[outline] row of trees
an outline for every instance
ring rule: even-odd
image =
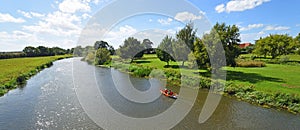
[[[26,57],[26,54],[22,52],[0,52],[0,59],[6,59],[15,58]]]
[[[214,26],[210,32],[206,34],[201,38],[196,36],[196,29],[194,29],[192,22],[188,24],[176,34],[176,39],[169,36],[166,36],[159,45],[156,51],[158,58],[162,61],[167,62],[167,66],[170,61],[182,61],[182,67],[185,61],[189,61],[192,63],[192,67],[204,68],[211,67],[211,59],[217,62],[221,65],[225,65],[225,61],[229,66],[236,66],[235,58],[239,56],[240,52],[238,45],[240,41],[239,36],[239,30],[237,26],[233,25],[234,26],[229,26],[224,23],[220,24],[218,23]],[[226,57],[222,57],[222,50]]]
[[[295,53],[300,54],[300,33],[294,38],[286,34],[272,34],[266,37],[262,38],[261,38],[258,40],[256,40],[253,53],[266,58],[267,56],[271,56],[272,58],[273,59],[277,57],[282,55],[295,54]]]
[[[23,57],[28,57],[45,56],[63,55],[66,54],[72,54],[74,49],[67,49],[67,50],[57,47],[50,48],[42,46],[35,47],[29,46],[26,47],[22,50],[24,51],[16,52],[0,52],[0,59],[18,58]]]
[[[50,48],[43,46],[34,47],[30,46],[28,46],[24,48],[23,51],[26,55],[28,57],[45,56],[51,56],[58,55],[71,54],[73,53],[73,49],[67,49],[67,50],[57,47]]]

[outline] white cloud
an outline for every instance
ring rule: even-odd
[[[158,22],[163,25],[170,25],[173,20],[170,18],[166,19],[158,19]]]
[[[241,31],[245,31],[257,28],[261,28],[265,25],[261,24],[250,24],[246,27],[241,27],[240,29]]]
[[[92,16],[86,13],[85,12],[82,16],[83,19],[87,19],[92,17]]]
[[[226,11],[225,10],[225,5],[223,4],[219,4],[221,5],[217,5],[215,8],[215,10],[219,13]]]
[[[229,1],[225,6],[225,4],[221,4],[216,6],[215,9],[218,13],[224,12],[225,11],[229,13],[230,12],[234,12],[243,11],[247,10],[252,9],[266,2],[272,1],[270,0],[233,0]]]
[[[154,19],[149,19],[149,22],[152,22],[153,20]]]
[[[20,10],[17,11],[17,12],[22,14],[23,16],[27,18],[38,17],[44,17],[45,15],[46,14],[42,14],[35,12],[27,12]]]
[[[91,9],[88,2],[90,1],[73,0],[64,0],[63,2],[59,4],[59,7],[60,11],[68,13],[74,13],[78,11],[84,12],[88,12],[92,10]]]
[[[108,42],[113,45],[113,46],[117,48],[119,45],[123,44],[124,40],[129,37],[133,35],[138,32],[134,27],[127,25],[125,25],[108,32],[104,35],[104,40]]]
[[[44,33],[59,36],[66,36],[79,35],[81,29],[79,24],[80,24],[81,19],[75,15],[70,14],[66,13],[62,13],[62,12],[57,11],[49,14],[35,25],[23,26],[23,29],[34,33]]]
[[[21,18],[16,18],[12,16],[9,14],[0,13],[0,23],[3,22],[10,22],[17,23],[21,23],[25,22],[25,20]]]
[[[200,19],[202,18],[201,14],[198,16],[194,14],[187,12],[180,12],[176,14],[175,19],[179,21],[183,21],[182,22],[191,20],[191,21],[195,20]]]
[[[17,12],[22,14],[24,17],[28,18],[32,18],[31,14],[30,13],[19,10],[17,10]]]
[[[263,29],[266,31],[276,31],[289,30],[290,28],[291,27],[281,26],[274,26],[271,25],[267,26]]]
[[[43,14],[35,12],[30,12],[30,14],[34,17],[44,17],[46,15],[44,14]]]
[[[205,15],[207,13],[203,11],[198,12],[203,15]]]
[[[300,24],[296,24],[296,27],[300,27]]]

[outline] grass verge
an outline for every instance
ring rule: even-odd
[[[22,58],[6,59],[0,60],[0,96],[2,96],[9,91],[9,90],[14,89],[21,85],[25,84],[27,79],[34,75],[45,68],[52,66],[52,62],[58,60],[66,58],[72,57],[72,55],[62,55],[58,56],[40,57],[26,58]]]

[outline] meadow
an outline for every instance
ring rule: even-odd
[[[43,69],[51,66],[53,61],[69,57],[71,57],[71,55],[61,55],[59,56],[38,57],[26,58],[20,58],[6,59],[0,60],[0,96],[5,94],[6,93],[10,90],[16,88],[16,87],[25,83],[27,79],[34,75]]]

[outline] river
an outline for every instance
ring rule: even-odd
[[[153,79],[138,78],[132,77],[127,74],[111,69],[95,67],[81,61],[77,58],[71,58],[54,62],[53,66],[42,71],[28,80],[26,86],[11,91],[0,98],[0,130],[41,129],[92,129],[115,128],[118,127],[101,126],[101,121],[110,124],[112,118],[116,125],[122,125],[128,123],[130,119],[140,120],[160,115],[166,111],[170,111],[170,107],[176,103],[175,100],[161,95],[157,96],[157,92],[152,94],[155,98],[145,98],[141,97],[136,99],[125,98],[127,93],[118,93],[127,90],[128,82],[132,84],[138,91],[145,92],[159,89],[159,87],[155,88],[154,86],[163,86],[161,81]],[[214,113],[207,121],[202,124],[198,123],[199,114],[204,103],[208,92],[207,90],[200,90],[197,98],[191,109],[186,116],[171,129],[296,129],[300,128],[300,116],[292,114],[287,112],[259,107],[251,104],[227,97],[223,97]],[[95,103],[99,103],[98,100],[105,100],[110,107],[120,116],[129,118],[120,122],[116,116],[109,117],[108,113],[102,109],[98,109]],[[95,87],[87,73],[92,72],[95,80],[99,92],[90,91],[89,87]],[[84,89],[79,87],[80,84],[85,84]],[[94,114],[89,111],[90,108],[95,110]],[[118,88],[113,84],[118,84],[122,86]],[[136,124],[136,128],[143,128]],[[159,124],[152,127],[159,128]],[[92,96],[100,93],[100,96]],[[142,101],[149,103],[137,103]],[[104,103],[99,106],[105,106]],[[81,89],[85,91],[77,91]],[[85,107],[89,104],[89,108]],[[165,122],[158,122],[162,124]]]

